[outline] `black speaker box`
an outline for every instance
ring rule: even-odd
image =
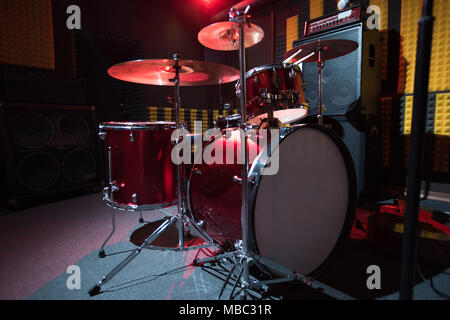
[[[103,184],[103,161],[98,141],[95,108],[90,106],[55,105],[3,102],[0,105],[0,115],[3,150],[2,161],[4,182],[2,194],[10,206],[17,208],[59,199],[73,194],[79,191],[97,191]]]
[[[345,115],[349,113],[354,113],[364,115],[378,115],[379,101],[381,90],[381,75],[380,71],[381,57],[381,34],[376,30],[364,30],[363,22],[357,23],[315,36],[310,37],[294,42],[294,47],[319,40],[345,39],[354,41],[358,43],[358,48],[352,52],[343,56],[325,61],[322,73],[322,103],[326,108],[325,114],[332,116]],[[310,103],[311,113],[317,114],[318,88],[318,70],[315,63],[303,63],[303,76],[306,84],[305,97]]]
[[[381,61],[381,36],[377,30],[364,30],[362,21],[357,23],[294,42],[294,47],[319,40],[345,39],[354,41],[358,43],[358,48],[349,54],[334,59],[326,60],[322,75],[322,103],[326,109],[324,113],[324,124],[334,130],[340,135],[350,152],[355,168],[357,179],[357,195],[359,199],[375,197],[379,189],[379,181],[378,176],[381,160],[381,137],[379,119],[379,106],[381,87],[380,65]],[[305,91],[306,98],[310,103],[310,116],[302,122],[316,122],[318,96],[318,70],[315,63],[303,63],[302,67],[304,80],[306,84]]]

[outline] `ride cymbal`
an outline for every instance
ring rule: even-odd
[[[321,48],[321,56],[322,60],[327,60],[339,57],[347,54],[357,49],[358,47],[358,43],[354,41],[342,39],[333,39],[329,40],[319,40],[312,42],[300,45],[288,51],[284,55],[285,59],[293,55],[301,49],[300,54],[291,59],[291,63],[297,61],[311,53],[316,52]],[[318,60],[316,53],[308,58],[302,61],[305,62],[314,62]]]

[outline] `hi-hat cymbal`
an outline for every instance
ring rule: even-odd
[[[239,24],[234,22],[226,21],[212,24],[204,28],[199,32],[198,37],[199,42],[206,47],[216,50],[228,51],[235,50],[239,50]],[[244,27],[244,37],[245,47],[250,47],[260,42],[264,36],[264,31],[258,26],[250,23],[250,27],[246,24]]]
[[[322,60],[327,60],[339,57],[347,54],[357,49],[358,47],[358,43],[354,41],[342,39],[331,39],[329,40],[319,40],[312,42],[300,45],[286,52],[284,56],[285,59],[295,54],[298,50],[303,49],[300,53],[291,60],[291,62],[297,61],[311,53],[316,52],[322,48],[321,55]],[[316,54],[315,54],[310,57],[302,61],[304,62],[315,62],[318,58]]]
[[[153,85],[168,86],[175,86],[174,82],[169,80],[175,77],[175,72],[174,68],[175,60],[169,59],[144,59],[140,60],[136,60],[120,63],[110,67],[107,72],[110,76],[120,80],[136,83]],[[180,86],[216,85],[220,83],[225,83],[232,82],[240,78],[239,70],[229,66],[208,62],[189,60],[183,60],[179,59],[178,63],[181,68],[179,72]]]

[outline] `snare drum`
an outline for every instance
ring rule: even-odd
[[[263,154],[256,158],[249,171],[249,233],[248,238],[253,251],[288,268],[305,275],[317,270],[328,260],[349,234],[355,214],[355,174],[350,154],[341,139],[329,129],[313,124],[280,128],[280,142],[278,147],[279,165],[278,173],[274,175],[264,175],[266,165],[272,160]],[[217,242],[232,246],[236,241],[242,239],[241,220],[241,201],[242,189],[239,179],[234,178],[241,175],[241,165],[221,164],[197,164],[191,174],[188,186],[188,205],[193,216]]]
[[[100,137],[105,141],[106,167],[108,172],[109,186],[104,195],[104,199],[108,205],[118,209],[131,210],[148,210],[167,206],[177,202],[176,167],[171,160],[171,152],[173,147],[171,136],[175,128],[175,122],[105,122],[100,124]]]
[[[297,65],[287,64],[270,64],[257,67],[252,69],[246,73],[246,92],[248,123],[259,125],[262,119],[267,118],[268,107],[273,107],[274,113],[274,117],[279,119],[282,124],[288,124],[299,120],[308,115],[308,109],[306,100],[303,92],[304,86],[303,78],[301,70]]]

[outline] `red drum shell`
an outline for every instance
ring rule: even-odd
[[[177,201],[176,188],[176,167],[171,160],[171,153],[173,146],[171,135],[174,130],[174,122],[141,122],[137,123],[123,122],[108,122],[100,124],[100,129],[104,134],[106,167],[108,171],[108,148],[111,147],[111,169],[112,175],[111,179],[117,183],[119,189],[113,193],[112,203],[129,210],[134,204],[140,209],[149,209],[166,206]],[[136,194],[136,203],[133,202],[133,194]]]
[[[207,164],[203,161],[193,167],[189,182],[189,204],[191,212],[195,212],[195,218],[206,222],[207,229],[206,230],[217,242],[223,243],[241,238],[242,233],[240,224],[241,218],[241,184],[232,177],[241,177],[242,169],[242,165],[238,163],[237,159],[238,151],[241,147],[241,141],[238,130],[228,130],[223,130],[225,137],[217,138],[208,144],[209,147],[217,147],[222,145],[223,155],[223,164]],[[249,152],[249,169],[259,151],[259,147],[254,138],[250,136],[247,140]],[[227,164],[226,150],[234,150],[233,164]]]
[[[343,243],[350,231],[354,217],[356,200],[354,167],[349,152],[340,138],[329,129],[316,125],[302,125],[282,129],[282,136],[279,148],[279,172],[275,175],[261,175],[265,163],[260,156],[248,175],[252,181],[249,185],[249,242],[256,252],[267,258],[302,274],[309,274],[321,268]],[[194,219],[204,221],[204,228],[217,242],[224,243],[242,239],[241,218],[241,185],[233,181],[233,175],[240,175],[241,165],[206,165],[197,165],[201,170],[201,175],[192,173],[189,183],[189,203]]]
[[[247,72],[246,77],[247,114],[250,119],[255,116],[263,113],[267,113],[267,109],[261,100],[261,96],[264,91],[273,95],[281,95],[289,91],[297,93],[298,97],[294,101],[282,100],[274,101],[277,105],[274,110],[286,109],[290,106],[297,106],[304,105],[306,101],[303,90],[303,76],[299,67],[286,64],[276,64],[274,65],[266,65],[259,67],[257,67]],[[281,86],[277,88],[274,77],[275,73],[279,76]],[[283,118],[279,120],[283,122]],[[293,76],[291,78],[290,72]]]

